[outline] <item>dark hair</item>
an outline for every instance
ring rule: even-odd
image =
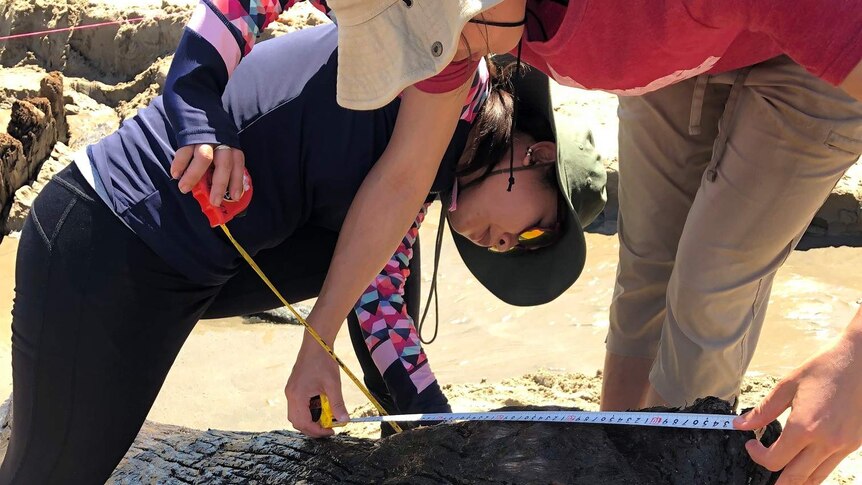
[[[513,61],[499,63],[494,57],[487,60],[491,87],[488,98],[478,113],[468,136],[467,144],[456,169],[456,177],[478,174],[477,182],[483,180],[504,157],[511,144],[514,103],[511,80],[512,75],[519,70],[517,64]],[[519,103],[516,130],[531,136],[536,141],[553,141],[554,137],[549,124],[543,117]],[[551,187],[556,187],[555,170],[549,169],[547,179]],[[519,69],[530,69],[522,64]]]

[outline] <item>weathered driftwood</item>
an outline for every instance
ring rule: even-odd
[[[649,484],[769,484],[778,477],[750,461],[742,445],[754,434],[731,431],[700,431],[631,427],[538,423],[465,423],[440,425],[416,429],[380,441],[343,437],[316,441],[288,431],[253,433],[211,430],[205,431],[147,422],[108,483],[130,484],[155,483],[233,484],[348,483],[430,484],[434,483]],[[729,406],[720,400],[711,399],[700,401],[685,411],[729,413]],[[0,408],[0,456],[4,455],[11,423],[2,416],[8,408]],[[776,422],[764,433],[764,442],[771,443],[781,431]]]

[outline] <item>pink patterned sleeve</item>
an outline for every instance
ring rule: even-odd
[[[302,0],[201,0],[190,21],[188,27],[212,45],[220,54],[230,75],[243,57],[249,53],[261,32],[285,10]],[[325,0],[308,0],[317,8],[325,13],[329,12]]]
[[[424,219],[429,203],[420,210],[416,220],[407,233],[393,256],[382,271],[368,287],[360,298],[354,309],[371,355],[381,375],[387,375],[386,371],[393,365],[401,365],[419,394],[437,380],[427,363],[427,359],[418,336],[413,320],[408,313],[404,297],[405,282],[410,273],[409,264],[413,254],[413,246],[418,235],[419,228]]]
[[[491,89],[490,76],[486,61],[483,59],[478,64],[464,105],[461,112],[460,120],[472,123],[484,104],[488,97]]]

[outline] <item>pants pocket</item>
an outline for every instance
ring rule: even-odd
[[[862,135],[850,136],[840,133],[834,129],[831,130],[824,143],[828,147],[832,149],[841,151],[858,157],[862,152]]]
[[[24,224],[23,232],[35,231],[39,238],[50,252],[53,248],[54,243],[68,216],[78,201],[77,197],[64,188],[57,182],[52,180],[45,187],[35,200],[28,216],[30,224]]]

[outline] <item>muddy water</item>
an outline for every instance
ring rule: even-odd
[[[500,303],[477,282],[464,267],[448,235],[444,243],[439,280],[441,305],[439,337],[427,350],[432,366],[442,383],[493,382],[543,368],[564,371],[593,373],[602,366],[604,338],[607,330],[607,309],[612,293],[618,247],[615,236],[587,235],[589,249],[587,266],[580,281],[557,301],[537,308],[517,308]],[[301,335],[298,327],[260,324],[246,325],[236,318],[201,322],[182,351],[149,418],[195,427],[259,430],[285,427],[283,387],[291,368]],[[862,250],[851,248],[827,248],[793,253],[775,282],[765,330],[750,371],[781,376],[835,337],[848,322],[862,296],[862,276],[854,269],[862,267]],[[9,310],[12,302],[15,240],[6,237],[0,247],[0,393],[5,397],[11,390]],[[358,369],[344,331],[335,347],[351,368]],[[431,213],[422,229],[423,240],[432,242],[437,218]],[[362,404],[361,395],[345,381],[345,397],[350,405]],[[423,279],[430,281],[431,245],[426,243]],[[430,337],[434,319],[429,315],[426,333]]]

